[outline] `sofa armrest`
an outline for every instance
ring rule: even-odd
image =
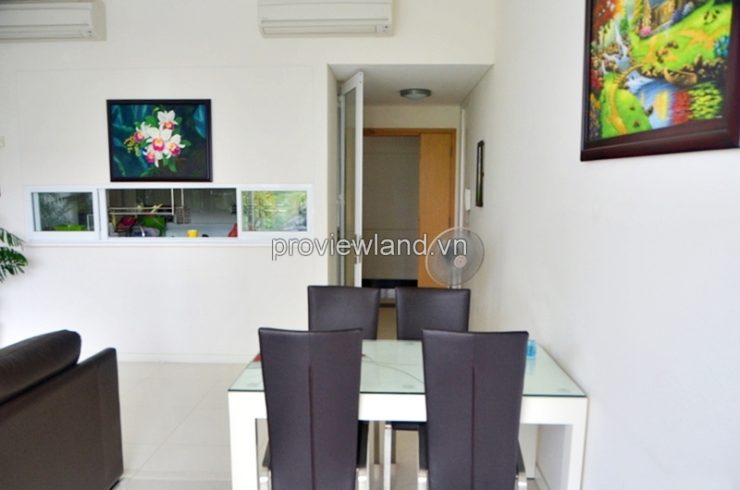
[[[59,490],[99,490],[111,488],[122,475],[123,470],[116,354],[113,349],[107,349],[0,405],[0,487],[4,490],[50,489]]]
[[[116,350],[112,348],[107,348],[79,363],[81,369],[89,368],[95,371],[97,375],[98,393],[101,426],[100,441],[104,464],[105,478],[111,481],[111,485],[117,481],[123,473],[122,440],[117,356]]]
[[[58,374],[76,365],[80,354],[81,344],[81,337],[75,332],[63,330],[40,335],[24,340],[0,349],[0,404],[5,402],[40,384]]]

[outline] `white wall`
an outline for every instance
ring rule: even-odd
[[[518,2],[499,1],[497,9],[497,55],[494,67],[468,100],[467,185],[473,189],[475,143],[486,140],[486,207],[473,209],[468,218],[470,226],[482,235],[487,247],[486,262],[473,283],[473,325],[483,329],[526,329],[546,347],[591,397],[584,481],[584,490],[713,489],[740,489],[740,469],[736,463],[740,448],[740,394],[738,349],[740,338],[740,149],[581,163],[579,153],[584,2],[536,2],[524,9]]]
[[[0,44],[0,134],[7,142],[0,150],[0,225],[24,234],[24,187],[34,185],[103,185],[109,182],[104,100],[111,98],[212,98],[214,182],[221,184],[306,183],[314,185],[318,236],[325,236],[335,225],[328,192],[334,192],[328,162],[336,162],[334,102],[330,93],[335,85],[328,64],[489,64],[493,58],[492,3],[487,0],[430,3],[423,0],[396,1],[396,34],[390,37],[267,39],[260,37],[256,22],[256,2],[176,0],[107,0],[107,41]],[[304,327],[306,320],[305,285],[329,281],[330,262],[318,257],[271,261],[269,248],[161,247],[27,247],[31,265],[26,274],[3,283],[0,292],[0,345],[38,333],[64,327],[81,332],[87,354],[109,344],[118,348],[122,358],[225,360],[244,359],[257,350],[256,327],[263,325]]]
[[[389,106],[375,105],[365,107],[365,128],[440,128],[444,129],[453,128],[458,129],[460,118],[460,106],[421,106],[407,105]]]

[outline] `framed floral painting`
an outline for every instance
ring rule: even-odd
[[[737,147],[740,141],[740,3],[735,0],[587,0],[587,15],[583,90],[582,141],[581,159],[586,160]]]
[[[107,100],[107,109],[110,169],[111,181],[181,181],[212,182],[211,147],[211,121],[210,100]]]

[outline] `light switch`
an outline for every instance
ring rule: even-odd
[[[5,145],[5,138],[4,136],[0,136],[0,148],[3,148]]]

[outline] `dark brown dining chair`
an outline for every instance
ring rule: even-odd
[[[308,286],[308,308],[309,320],[308,325],[310,331],[322,331],[358,328],[362,330],[364,339],[375,340],[377,336],[380,296],[380,288],[364,288],[333,286]]]
[[[514,488],[527,488],[526,478],[518,443],[518,437],[526,358],[527,332],[511,332],[461,333],[424,330],[423,335],[423,354],[427,421],[420,437],[420,469],[418,481],[418,490],[510,490]]]
[[[396,305],[397,336],[399,340],[422,340],[422,329],[464,332],[468,331],[470,303],[470,289],[421,288],[403,287],[395,289]]]
[[[423,329],[463,332],[468,332],[470,301],[470,289],[415,288],[411,287],[400,287],[395,289],[396,307],[397,339],[402,340],[421,340]],[[395,430],[419,431],[423,424],[414,422],[402,422],[388,421],[385,426],[384,445],[384,486],[386,490],[390,489],[391,463],[395,461]]]
[[[293,331],[260,328],[259,335],[269,439],[266,463],[269,485],[272,490],[351,490],[368,488],[367,451],[361,442],[366,443],[366,424],[364,434],[358,434],[358,424],[362,331],[358,329],[321,332]]]

